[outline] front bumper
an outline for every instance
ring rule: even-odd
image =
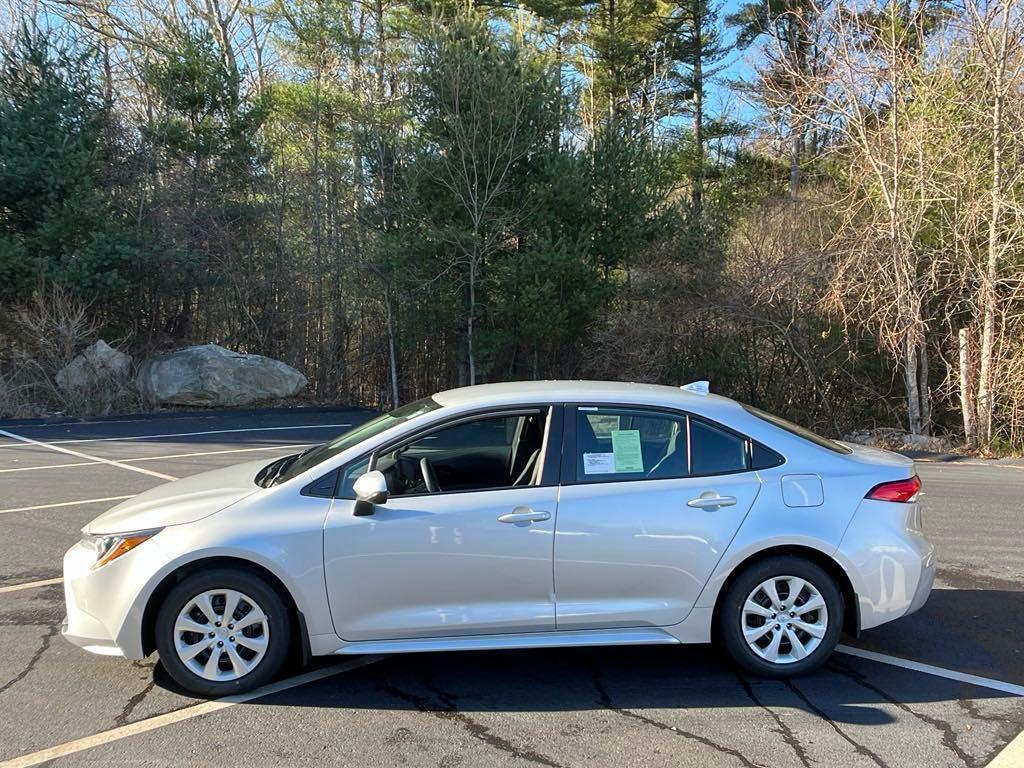
[[[83,622],[84,614],[73,614],[77,625],[72,629],[70,616],[65,616],[61,628],[61,634],[69,642],[87,651],[98,655],[119,656],[123,657],[124,653],[116,644],[114,640],[104,637],[90,636],[83,634],[82,624],[88,622],[88,618]],[[102,629],[97,633],[95,626],[92,633],[97,634],[102,634]]]
[[[142,643],[142,621],[145,605],[144,594],[155,573],[169,561],[151,541],[144,544],[94,571],[91,567],[95,559],[95,552],[79,542],[65,553],[63,565],[66,617],[62,626],[62,636],[75,645],[95,654],[117,656],[138,660],[144,658]]]

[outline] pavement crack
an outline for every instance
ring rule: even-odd
[[[493,748],[518,759],[552,768],[563,768],[563,766],[549,757],[533,750],[521,748],[510,741],[493,733],[490,728],[478,722],[465,713],[457,709],[455,695],[444,692],[432,685],[428,686],[440,701],[442,708],[438,708],[429,698],[406,691],[380,678],[375,678],[376,683],[383,691],[416,707],[418,711],[431,715],[440,719],[453,721],[459,725],[473,737]]]
[[[155,687],[155,681],[151,676],[149,681],[141,691],[131,696],[126,703],[121,713],[117,715],[114,722],[116,726],[122,726],[128,723],[128,720],[133,711],[138,707]],[[132,666],[145,670],[147,669],[152,670],[152,665],[148,665],[135,661]]]
[[[702,735],[687,731],[647,716],[635,711],[616,706],[612,701],[609,693],[602,680],[595,666],[591,664],[591,674],[594,686],[598,694],[599,703],[610,711],[620,716],[638,721],[646,725],[704,745],[720,753],[734,757],[746,768],[768,768],[754,762],[737,750],[718,743]]]
[[[810,768],[813,761],[810,759],[806,749],[794,732],[783,720],[780,715],[761,701],[756,695],[750,682],[737,672],[737,677],[749,698],[759,707],[771,716],[777,724],[776,732],[780,734],[787,745],[791,747],[805,768]]]
[[[799,690],[791,680],[783,680],[784,684],[799,698],[805,703],[808,708],[829,724],[836,733],[853,747],[857,753],[869,758],[881,768],[888,768],[887,764],[874,752],[851,737],[834,722],[825,712],[812,702],[803,692]]]
[[[1017,725],[1024,725],[1024,721],[1016,719],[1003,715],[995,715],[983,713],[972,700],[966,699],[957,699],[956,704],[965,711],[970,718],[980,721],[1004,724],[1007,723],[1013,723]]]
[[[5,692],[22,680],[33,670],[45,652],[49,649],[51,641],[58,633],[60,628],[59,624],[49,625],[47,633],[42,636],[40,645],[28,662],[24,669],[13,678],[6,683],[0,686],[0,694]]]
[[[872,683],[862,674],[847,665],[834,661],[829,666],[835,671],[853,680],[863,687],[874,692],[887,701],[921,721],[937,729],[942,735],[942,745],[952,752],[967,766],[973,766],[977,764],[975,758],[964,751],[957,742],[957,735],[950,723],[916,711],[878,686]]]

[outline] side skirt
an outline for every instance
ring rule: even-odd
[[[447,637],[416,639],[386,640],[356,642],[345,645],[333,652],[340,655],[448,651],[485,650],[617,645],[647,645],[680,644],[680,639],[659,628],[633,628],[627,629],[589,630]]]

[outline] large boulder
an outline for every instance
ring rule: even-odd
[[[877,428],[860,430],[844,436],[844,441],[873,447],[896,451],[917,451],[933,453],[950,453],[954,447],[953,439],[943,436],[933,436],[915,435],[899,429],[889,428]]]
[[[199,406],[239,406],[262,400],[294,396],[305,387],[307,380],[300,372],[284,363],[264,356],[234,352],[213,343],[185,348],[148,359],[141,365],[136,381],[140,392],[150,400],[160,403]]]
[[[89,390],[114,382],[126,382],[130,376],[132,357],[111,347],[104,340],[99,340],[85,349],[68,364],[56,373],[55,378],[58,387],[66,393]]]

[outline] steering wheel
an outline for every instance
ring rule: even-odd
[[[441,490],[432,466],[427,458],[423,456],[420,460],[419,464],[422,477],[428,492],[433,493],[439,493]]]

